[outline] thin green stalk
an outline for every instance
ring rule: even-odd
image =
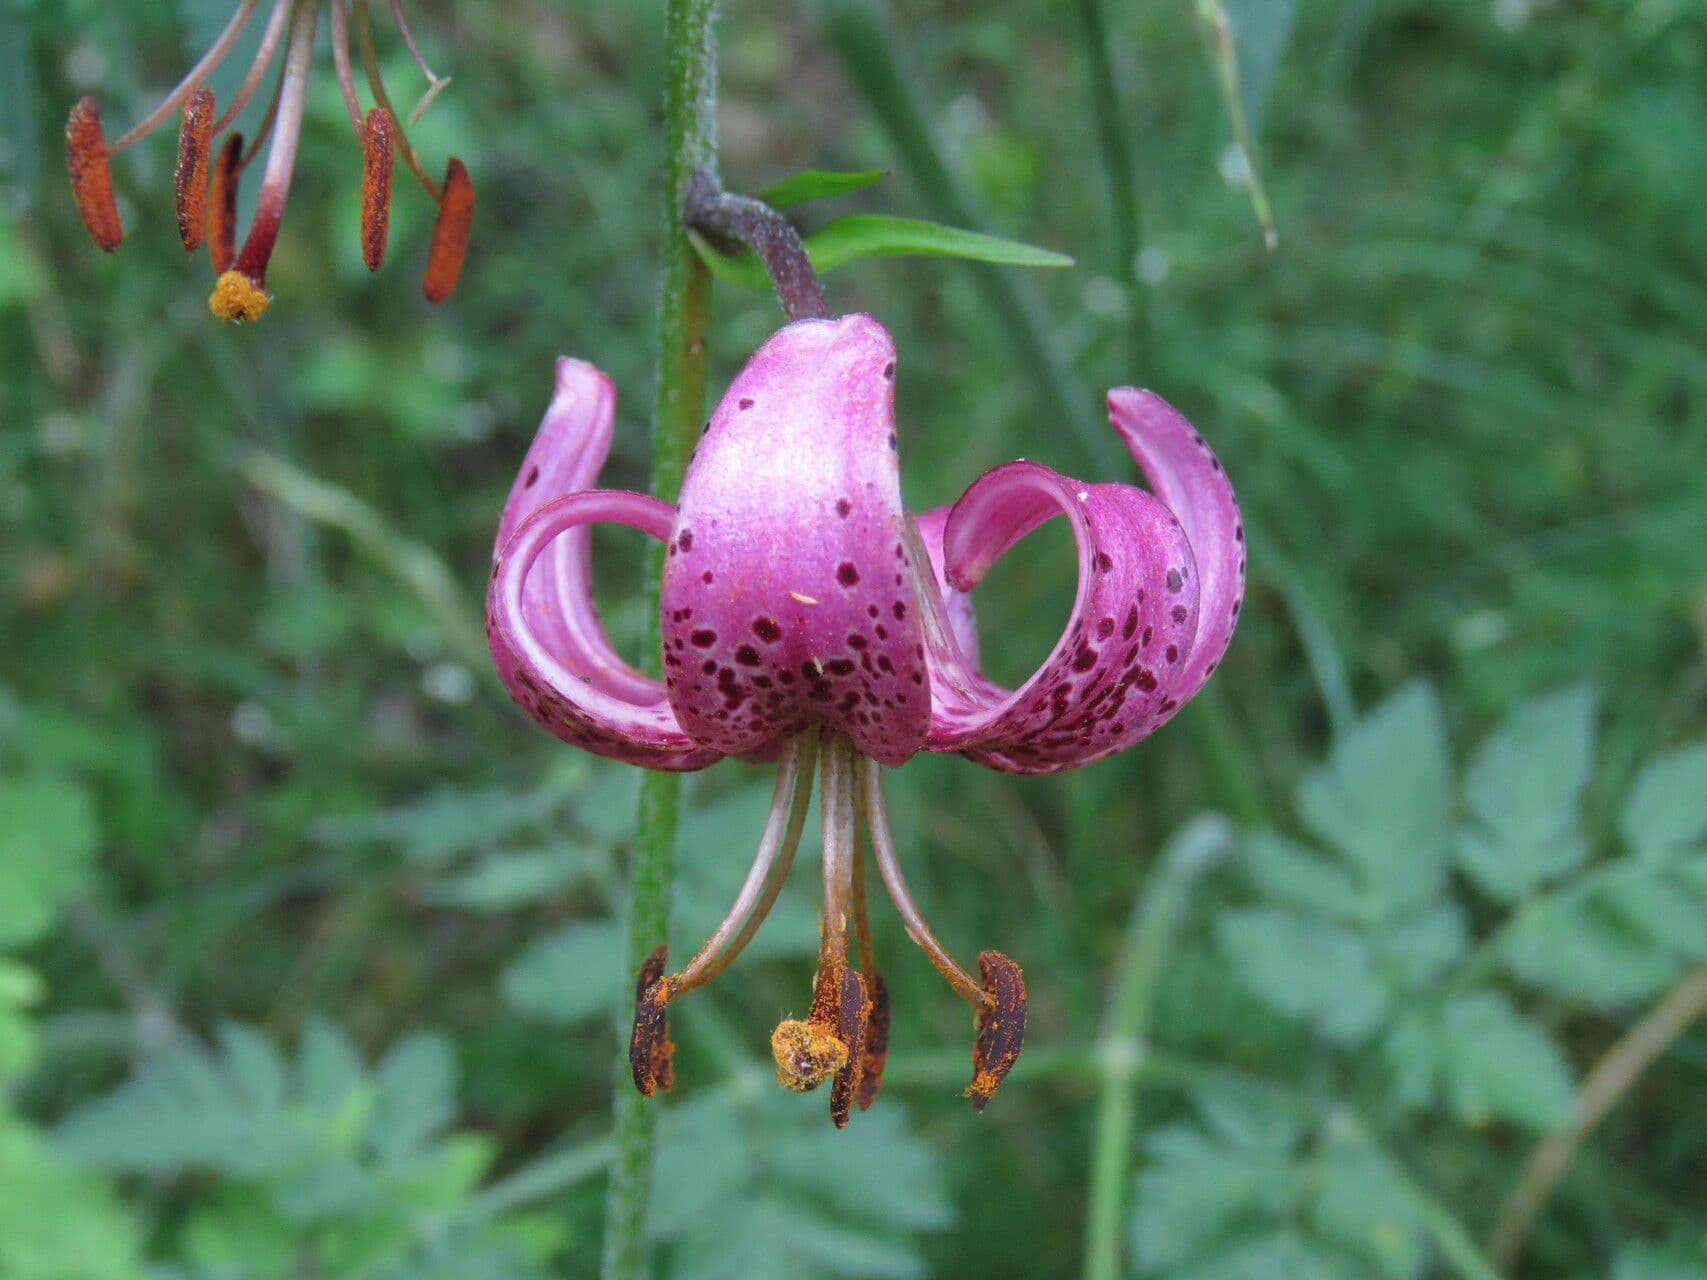
[[[1148,300],[1136,266],[1141,244],[1141,201],[1131,147],[1127,136],[1101,0],[1077,0],[1091,83],[1091,94],[1110,205],[1110,271],[1128,295],[1131,377],[1155,378],[1148,368],[1150,342]]]
[[[668,0],[666,14],[665,170],[663,188],[662,251],[658,310],[659,362],[655,400],[652,492],[674,499],[700,426],[705,400],[710,279],[689,242],[682,221],[683,200],[696,170],[716,170],[714,0]],[[625,1036],[615,1069],[612,1166],[607,1201],[603,1280],[644,1280],[649,1269],[646,1231],[657,1101],[643,1099],[631,1088]],[[637,972],[648,953],[666,938],[674,876],[679,780],[675,774],[647,773],[642,780],[632,861],[627,946],[629,972]],[[661,546],[654,549],[647,568],[651,603],[647,656],[655,675],[660,655],[656,601],[664,554]]]
[[[1131,1148],[1135,1133],[1136,1099],[1156,984],[1199,878],[1230,845],[1233,831],[1224,819],[1206,816],[1185,827],[1162,856],[1134,910],[1120,958],[1097,1057],[1101,1076],[1092,1154],[1085,1251],[1087,1280],[1119,1280],[1127,1187],[1130,1180]]]

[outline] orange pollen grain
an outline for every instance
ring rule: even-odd
[[[223,274],[231,269],[236,253],[238,190],[244,136],[237,131],[227,135],[212,170],[206,207],[206,227],[211,259],[216,272]]]
[[[175,203],[179,234],[186,251],[193,252],[201,246],[207,227],[205,204],[215,101],[211,89],[202,86],[184,103],[174,178]]]
[[[383,261],[387,243],[394,156],[394,121],[390,112],[383,107],[375,107],[367,114],[363,135],[364,160],[362,186],[361,231],[363,260],[370,271],[377,271]]]
[[[434,230],[423,285],[424,296],[432,303],[442,303],[454,291],[464,264],[469,244],[475,203],[475,190],[466,168],[459,159],[452,158],[449,163]]]
[[[221,274],[209,299],[209,309],[216,318],[230,323],[251,323],[259,320],[270,306],[271,298],[258,284],[240,271],[228,270]]]
[[[88,230],[98,246],[108,252],[115,251],[123,240],[123,229],[113,194],[108,151],[94,98],[85,97],[72,108],[66,127],[67,164],[75,203]]]

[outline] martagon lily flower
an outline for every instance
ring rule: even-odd
[[[322,0],[273,0],[255,55],[230,103],[217,116],[214,95],[205,82],[229,55],[259,10],[262,0],[241,0],[220,36],[157,108],[109,147],[94,98],[85,97],[73,107],[66,128],[67,158],[74,200],[97,246],[112,253],[124,238],[113,190],[109,158],[150,134],[179,113],[180,129],[174,184],[178,229],[185,250],[195,252],[206,239],[218,278],[208,303],[214,316],[232,322],[257,321],[270,305],[265,278],[288,198],[300,136]],[[442,184],[431,179],[386,91],[375,46],[368,0],[326,0],[335,73],[362,155],[361,243],[366,266],[377,271],[386,251],[394,158],[398,154],[438,207],[422,292],[434,303],[447,299],[457,284],[467,252],[476,194],[464,162],[451,157]],[[237,244],[239,178],[270,139],[258,202],[244,243]],[[450,81],[435,75],[423,58],[399,0],[390,0],[391,17],[429,85],[410,117],[414,120]],[[245,149],[243,134],[229,128],[244,111],[274,62],[280,63],[271,100],[254,139]],[[351,63],[352,13],[355,38],[373,103],[364,115]],[[215,140],[225,137],[215,156]]]
[[[780,1082],[800,1092],[832,1079],[831,1114],[838,1127],[876,1096],[888,1047],[889,1000],[873,955],[859,827],[910,935],[978,1016],[969,1099],[981,1111],[1019,1054],[1026,1019],[1022,970],[998,950],[983,951],[975,978],[941,944],[907,889],[883,800],[880,775],[920,751],[957,752],[1000,771],[1050,774],[1110,756],[1154,732],[1200,689],[1226,651],[1241,604],[1245,563],[1240,511],[1223,468],[1187,421],[1152,392],[1120,387],[1107,396],[1111,423],[1152,485],[1082,484],[1029,460],[1000,465],[979,478],[953,506],[910,517],[901,504],[893,397],[896,354],[889,333],[871,316],[800,320],[777,331],[737,375],[709,422],[687,471],[678,506],[641,494],[592,488],[610,448],[616,395],[610,379],[588,363],[560,360],[555,395],[502,512],[486,622],[495,663],[513,698],[542,726],[571,745],[653,770],[699,770],[727,756],[778,760],[774,801],[750,872],[727,918],[684,969],[667,973],[667,947],[658,947],[640,974],[630,1058],[636,1085],[646,1095],[673,1082],[666,1007],[729,968],[776,899],[801,835],[816,765],[821,778],[824,902],[820,959],[808,1017],[783,1021],[771,1039]],[[1071,616],[1048,659],[1015,691],[982,675],[970,592],[1011,545],[1052,517],[1066,517],[1078,543],[1078,588]],[[668,543],[661,599],[664,682],[643,675],[614,652],[596,613],[590,582],[589,525],[624,524]],[[847,958],[851,923],[858,966]]]

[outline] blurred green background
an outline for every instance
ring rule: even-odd
[[[1023,454],[1089,479],[1129,477],[1099,408],[1107,385],[1150,385],[1190,415],[1225,460],[1249,517],[1252,587],[1238,636],[1216,681],[1169,729],[1113,761],[1055,779],[1002,778],[955,758],[917,759],[890,781],[904,860],[942,938],[963,957],[996,945],[1026,966],[1032,1011],[1026,1059],[984,1117],[965,1106],[967,1016],[883,906],[875,917],[897,1018],[885,1097],[843,1133],[768,1082],[768,1029],[807,1003],[814,938],[811,843],[775,918],[727,978],[683,1007],[658,1183],[659,1272],[673,1277],[1126,1275],[1184,1280],[1448,1276],[1707,1277],[1707,977],[1707,460],[1707,7],[1695,0],[1383,0],[1105,5],[1103,40],[1087,39],[1081,3],[726,0],[721,28],[722,172],[748,190],[805,167],[893,169],[893,179],[838,206],[954,221],[1073,254],[1076,268],[994,278],[952,261],[873,259],[829,277],[832,306],[873,311],[897,334],[904,489],[916,509],[951,501],[982,468]],[[431,166],[464,155],[481,193],[473,252],[458,296],[433,310],[418,295],[431,209],[399,180],[388,265],[370,278],[356,236],[360,157],[322,62],[263,323],[235,330],[209,320],[205,258],[186,259],[172,234],[170,137],[158,135],[114,162],[129,240],[111,259],[88,243],[66,190],[59,135],[69,104],[94,92],[114,137],[172,83],[230,12],[223,0],[154,5],[0,0],[0,1278],[582,1276],[596,1273],[608,1108],[624,998],[617,925],[635,779],[546,738],[506,701],[484,659],[478,608],[500,505],[565,353],[599,363],[623,392],[608,485],[645,486],[660,147],[661,5],[444,0],[412,9],[431,62],[457,78],[414,133]],[[688,784],[674,946],[695,946],[745,871],[769,788],[764,771],[727,763]],[[1072,598],[1066,530],[1047,527],[1003,562],[977,596],[990,670],[1016,682],[1048,651]],[[1217,78],[1216,13],[1225,18],[1280,242],[1265,251]],[[1590,1117],[1523,1241],[1486,1243],[1535,1146]],[[769,296],[717,290],[714,389],[778,322]],[[638,655],[640,539],[598,542],[599,589],[613,633]],[[1098,138],[1097,61],[1110,66],[1132,183]],[[1087,1215],[1116,1250],[1087,1265]],[[381,32],[394,85],[414,72]]]

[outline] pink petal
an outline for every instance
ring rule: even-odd
[[[526,517],[550,500],[594,487],[611,448],[617,394],[612,381],[592,364],[564,357],[557,362],[555,393],[506,500],[495,545],[500,551]],[[575,527],[546,547],[524,586],[523,601],[530,624],[548,650],[571,671],[620,699],[644,705],[664,698],[663,687],[628,664],[610,645],[592,598],[589,536],[586,527]]]
[[[696,740],[731,755],[756,750],[818,719],[850,736],[861,751],[886,764],[899,764],[922,746],[930,717],[923,630],[900,496],[892,399],[895,352],[887,331],[868,315],[797,322],[775,333],[736,377],[713,416],[686,475],[662,585],[662,623],[666,655],[677,662],[666,681],[679,722]]]
[[[620,491],[586,490],[555,498],[522,520],[498,553],[488,596],[486,629],[500,677],[516,702],[544,727],[564,741],[600,755],[660,770],[690,770],[705,767],[721,757],[717,752],[702,748],[682,731],[657,682],[650,682],[656,693],[649,701],[637,701],[587,672],[599,669],[592,654],[574,648],[574,629],[554,626],[551,601],[562,598],[555,592],[586,592],[587,581],[566,571],[561,584],[545,597],[529,593],[529,580],[554,542],[603,520],[639,529],[662,541],[668,536],[673,513],[669,504],[647,496]],[[584,566],[584,556],[563,558]]]
[[[1200,689],[1227,647],[1240,604],[1244,572],[1243,535],[1232,490],[1219,463],[1184,419],[1151,393],[1120,389],[1110,394],[1111,418],[1156,490],[1154,496],[1126,484],[1080,485],[1034,463],[1016,463],[997,468],[975,482],[950,513],[943,540],[945,579],[955,591],[968,592],[1009,547],[1055,514],[1068,516],[1079,548],[1079,586],[1072,614],[1050,657],[1018,691],[1010,693],[983,679],[961,655],[932,656],[933,721],[929,744],[933,750],[961,750],[997,768],[1023,772],[1054,772],[1106,757],[1154,732]]]

